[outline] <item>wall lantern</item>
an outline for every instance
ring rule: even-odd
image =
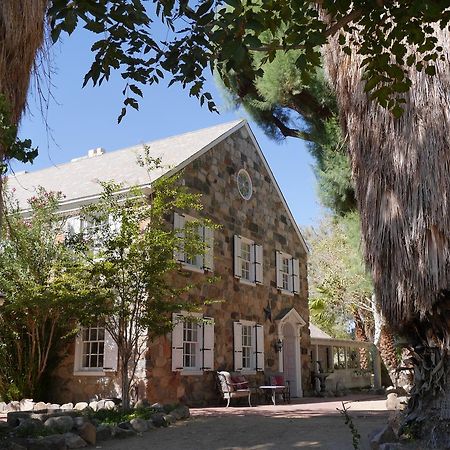
[[[280,339],[277,339],[274,344],[275,350],[277,353],[282,351],[284,342]]]

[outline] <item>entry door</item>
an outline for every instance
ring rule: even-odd
[[[283,334],[284,338],[283,349],[283,358],[284,378],[290,382],[290,389],[291,395],[296,396],[297,390],[297,384],[298,380],[297,371],[297,366],[295,356],[295,346],[297,345],[293,327],[290,323],[286,323],[283,327]]]

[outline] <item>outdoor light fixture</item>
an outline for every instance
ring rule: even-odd
[[[277,352],[281,352],[283,348],[283,341],[281,339],[277,339],[274,344],[275,350]]]
[[[6,297],[4,293],[0,291],[0,307],[4,305]]]

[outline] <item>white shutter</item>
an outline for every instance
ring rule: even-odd
[[[210,228],[205,226],[203,229],[203,237],[205,245],[204,263],[203,265],[204,270],[210,271],[212,272],[214,268],[214,230]]]
[[[205,320],[208,320],[208,322],[203,324],[203,342],[202,349],[203,359],[202,370],[207,371],[214,370],[214,322],[212,318],[205,317]]]
[[[292,262],[292,268],[293,288],[293,292],[297,294],[300,292],[300,287],[299,266],[299,260],[293,257]]]
[[[119,217],[115,218],[111,215],[109,215],[108,220],[108,224],[110,232],[115,235],[115,234],[119,234],[121,226],[121,218]]]
[[[237,278],[241,278],[242,276],[241,253],[241,237],[237,235],[234,235],[234,276]]]
[[[118,348],[116,343],[109,332],[105,330],[104,354],[103,371],[117,371]]]
[[[282,265],[282,256],[281,252],[277,251],[276,252],[276,284],[278,289],[282,289],[283,287],[281,271]]]
[[[254,244],[255,262],[255,282],[258,284],[263,284],[263,247],[260,245]]]
[[[183,370],[183,323],[182,316],[174,313],[172,316],[174,327],[172,331],[172,371],[179,371]]]
[[[74,216],[72,217],[68,217],[64,225],[64,231],[67,237],[68,236],[69,236],[80,233],[81,229],[81,220],[79,216]]]
[[[184,238],[185,217],[175,212],[174,215],[174,229],[176,233],[180,240]],[[182,243],[181,241],[176,244],[180,247],[174,249],[174,259],[179,262],[185,262],[185,256]]]
[[[255,348],[256,358],[256,370],[259,371],[264,371],[264,329],[263,325],[256,324],[255,326],[256,344]]]
[[[233,322],[234,345],[234,371],[242,371],[242,324],[239,322]]]

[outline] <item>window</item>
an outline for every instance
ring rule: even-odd
[[[263,250],[262,246],[256,244],[252,241],[241,236],[235,235],[234,238],[234,276],[241,281],[253,284],[263,284]]]
[[[263,371],[264,369],[264,329],[262,325],[249,321],[241,321],[233,323],[234,331],[234,371],[250,372]]]
[[[178,313],[173,315],[173,323],[175,324],[172,333],[172,371],[179,371],[183,374],[200,374],[206,371],[214,369],[214,322],[212,318],[203,318],[204,322],[200,321],[201,315],[197,314]]]
[[[200,241],[204,243],[205,247],[205,251],[204,254],[198,255],[189,255],[185,252],[183,247],[177,248],[174,252],[174,257],[176,261],[182,263],[183,267],[190,270],[205,271],[213,271],[213,261],[214,233],[213,229],[205,226],[199,225],[198,230]],[[177,230],[180,237],[184,237],[185,232],[186,222],[192,221],[196,220],[194,218],[183,214],[174,213],[174,229]]]
[[[117,346],[111,336],[105,328],[101,326],[92,326],[90,327],[83,327],[77,337],[75,343],[75,356],[74,373],[77,375],[94,375],[103,376],[108,372],[117,371]]]
[[[333,347],[334,363],[334,369],[345,369],[346,367],[346,352],[344,347]]]
[[[82,329],[82,361],[81,368],[89,370],[92,369],[99,369],[103,370],[104,354],[105,328],[101,327],[91,327]]]
[[[300,291],[299,264],[299,260],[295,258],[288,254],[282,252],[276,251],[276,270],[277,288],[281,291],[285,293],[292,294],[298,294]]]

